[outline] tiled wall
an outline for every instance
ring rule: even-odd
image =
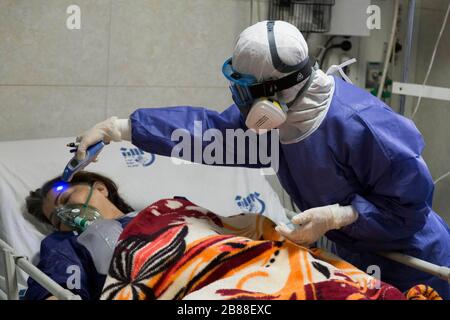
[[[222,63],[232,54],[235,38],[247,26],[267,17],[267,0],[18,0],[0,0],[0,141],[76,136],[96,123],[112,116],[126,117],[138,107],[154,107],[176,105],[188,105],[203,106],[222,111],[232,103],[227,84],[221,72]],[[74,4],[81,8],[81,30],[68,30],[66,26],[67,7]],[[271,178],[270,182],[282,199],[285,195],[276,179]]]
[[[0,0],[0,141],[77,135],[85,129],[109,116],[127,117],[136,107],[151,107],[184,104],[206,106],[221,111],[232,103],[221,69],[224,60],[231,55],[235,38],[250,22],[251,0],[37,0]],[[67,6],[77,4],[81,10],[81,30],[68,30],[66,26]],[[266,1],[253,1],[254,23],[257,15],[255,10],[259,7],[261,16],[265,16]]]

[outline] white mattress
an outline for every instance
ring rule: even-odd
[[[285,212],[276,192],[258,169],[215,167],[192,164],[175,165],[170,158],[143,153],[128,142],[107,145],[100,155],[98,163],[91,164],[85,169],[101,173],[113,179],[119,185],[119,193],[136,209],[142,209],[158,199],[175,196],[183,196],[195,203],[221,215],[227,215],[251,211],[258,214],[262,213],[277,222],[287,222]],[[43,224],[38,222],[26,212],[24,199],[30,191],[42,186],[44,182],[60,174],[72,155],[68,151],[66,144],[73,141],[73,137],[52,139],[0,142],[0,237],[14,247],[17,253],[30,257],[33,263],[37,263],[40,242],[48,231]],[[4,274],[2,261],[0,256],[0,275]],[[25,284],[25,277],[22,273],[19,277],[21,283]]]

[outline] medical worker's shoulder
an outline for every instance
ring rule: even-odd
[[[368,92],[362,89],[338,79],[332,104],[335,108],[333,113],[336,121],[342,122],[341,126],[346,132],[345,136],[351,140],[353,145],[357,145],[362,143],[366,143],[371,140],[378,145],[387,158],[393,161],[397,161],[416,157],[420,155],[423,149],[424,143],[422,136],[412,121],[398,114],[380,100]]]
[[[357,113],[356,118],[367,126],[367,128],[382,147],[392,161],[401,161],[406,159],[415,158],[421,155],[425,144],[422,135],[411,120],[398,114],[388,107],[380,101],[371,107]]]
[[[346,115],[351,116],[372,108],[375,106],[382,109],[390,110],[390,108],[379,100],[369,92],[355,85],[348,83],[340,78],[335,76],[334,78],[335,84],[332,102],[332,105],[338,105],[340,109],[340,112],[344,111]]]

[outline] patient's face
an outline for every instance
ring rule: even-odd
[[[60,224],[58,218],[52,213],[56,208],[61,207],[67,204],[84,204],[87,200],[90,188],[89,185],[83,184],[76,184],[78,185],[73,185],[61,191],[58,191],[53,188],[49,191],[43,202],[43,212],[52,225],[62,231],[69,231],[73,228],[64,224]],[[104,219],[113,219],[117,217],[111,212],[111,203],[108,198],[108,191],[104,184],[100,182],[95,182],[93,186],[93,191],[90,199],[89,204],[97,209]]]

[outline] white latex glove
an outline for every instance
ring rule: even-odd
[[[275,230],[288,239],[300,245],[307,246],[315,242],[329,230],[338,229],[350,224],[356,221],[358,217],[357,211],[351,206],[341,206],[337,205],[332,205],[314,208],[305,211],[297,215],[292,218],[292,223],[299,226],[292,230],[285,225],[276,226]]]
[[[112,117],[108,119],[97,124],[76,138],[76,141],[79,142],[76,155],[77,159],[81,160],[85,158],[86,149],[90,146],[102,140],[105,144],[109,144],[112,140],[116,142],[123,140],[131,140],[131,127],[129,119],[119,119],[116,117]]]

